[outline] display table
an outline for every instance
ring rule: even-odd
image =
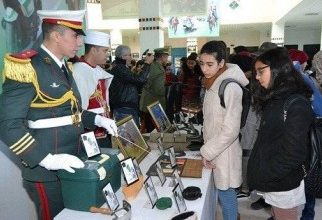
[[[198,216],[198,220],[215,220],[215,211],[217,199],[217,193],[214,186],[213,174],[212,170],[203,168],[202,178],[181,178],[185,188],[186,187],[191,186],[196,186],[200,188],[202,193],[202,197],[196,200],[192,201],[185,200],[187,207],[187,211],[195,211]],[[133,201],[129,201],[132,208],[132,220],[164,220],[169,219],[178,214],[177,208],[172,196],[172,189],[174,188],[169,186],[171,182],[171,178],[167,177],[167,180],[162,188],[158,177],[152,177],[159,199],[161,197],[171,197],[173,201],[173,204],[171,208],[164,210],[158,210],[156,207],[152,210],[148,197],[143,187],[137,196]],[[112,216],[95,213],[76,211],[66,208],[53,219],[58,220],[98,220],[102,219],[103,220],[112,219]],[[158,158],[159,154],[158,150],[152,150],[140,164],[141,169],[144,175],[152,163]],[[195,151],[194,152],[188,151],[186,156],[187,158],[200,159],[200,153]],[[120,189],[115,193],[121,205],[124,197]]]

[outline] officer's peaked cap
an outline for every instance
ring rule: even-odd
[[[67,10],[38,10],[37,13],[41,20],[46,23],[62,25],[72,29],[73,30],[79,34],[84,35],[85,35],[84,30],[83,32],[82,27],[83,19],[85,14],[85,10],[77,10],[73,11]]]

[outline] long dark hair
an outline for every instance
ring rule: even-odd
[[[188,77],[194,75],[192,74],[196,74],[198,76],[202,76],[203,74],[199,64],[195,57],[191,56],[190,54],[187,59],[183,64],[182,66],[183,82],[185,83]],[[196,63],[196,64],[193,69],[193,70],[188,67],[187,62],[190,60],[195,61]]]
[[[259,61],[269,66],[271,71],[271,77],[269,85],[267,89],[263,88],[260,84],[258,80],[256,80],[256,72],[255,67],[253,68],[252,83],[252,89],[254,100],[254,107],[257,112],[261,111],[263,107],[269,99],[278,99],[284,97],[288,94],[298,93],[303,95],[309,98],[312,94],[312,90],[306,85],[300,72],[297,71],[289,57],[287,49],[283,47],[277,47],[279,48],[272,49],[265,52],[256,58],[255,63]]]

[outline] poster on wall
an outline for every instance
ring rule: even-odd
[[[197,37],[214,37],[219,36],[219,21],[220,21],[218,9],[218,5],[219,0],[208,0],[207,5],[207,9],[203,15],[199,15],[197,16],[189,14],[185,16],[172,16],[166,19],[169,25],[168,32],[169,38],[174,38]]]
[[[37,10],[79,10],[85,8],[85,0],[58,0],[54,1],[50,0],[4,0],[0,2],[0,18],[1,22],[0,29],[0,38],[3,42],[0,46],[0,70],[3,70],[3,58],[6,53],[16,53],[31,48],[36,48],[40,46],[42,39],[40,24],[40,20],[37,14]],[[0,82],[2,82],[2,76],[0,76]],[[1,91],[1,85],[0,87],[0,93]]]

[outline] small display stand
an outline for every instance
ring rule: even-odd
[[[122,187],[122,191],[124,195],[126,200],[129,201],[130,201],[136,198],[137,195],[143,186],[144,182],[144,179],[142,175],[140,175],[138,181],[128,186],[124,186]]]

